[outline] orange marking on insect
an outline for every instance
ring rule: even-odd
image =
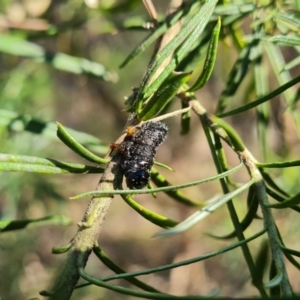
[[[114,143],[110,143],[110,148],[113,152],[113,150],[117,150],[119,148],[120,144]]]
[[[137,130],[137,128],[133,126],[129,126],[126,128],[126,132],[127,136],[134,136],[136,134]]]

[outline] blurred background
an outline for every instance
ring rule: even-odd
[[[138,87],[144,74],[153,51],[153,46],[122,70],[118,68],[130,52],[149,32],[140,26],[150,20],[147,11],[139,1],[71,0],[67,1],[49,0],[2,0],[0,4],[0,45],[2,35],[18,37],[41,46],[51,55],[61,53],[95,62],[97,67],[104,66],[104,77],[65,71],[49,62],[42,62],[36,58],[24,57],[15,54],[24,51],[11,44],[0,55],[0,152],[41,157],[81,163],[86,163],[55,137],[55,121],[79,132],[84,132],[96,137],[99,143],[90,148],[100,156],[105,155],[111,143],[121,135],[128,115],[124,110],[124,97],[129,96],[133,87]],[[52,247],[66,245],[77,231],[76,223],[81,220],[89,200],[87,198],[73,201],[68,198],[82,192],[94,190],[99,180],[100,175],[49,175],[11,172],[0,174],[0,220],[35,219],[50,215],[66,216],[69,220],[56,225],[44,223],[22,230],[0,233],[0,298],[18,300],[39,297],[39,291],[47,288],[65,255],[51,255]],[[231,244],[234,240],[219,240],[208,237],[206,232],[222,237],[233,230],[226,206],[221,208],[194,228],[181,235],[165,239],[155,239],[151,237],[161,229],[148,222],[126,205],[120,197],[115,197],[100,234],[99,245],[115,262],[128,271],[132,271],[154,267],[198,256]],[[237,249],[218,257],[170,271],[143,276],[142,280],[165,292],[177,295],[204,295],[216,288],[221,288],[221,295],[235,297],[256,295],[257,291],[252,286],[241,251]],[[184,136],[180,135],[180,117],[165,120],[170,129],[168,138],[158,151],[157,160],[172,167],[174,172],[158,169],[174,185],[215,175],[216,171],[199,120],[192,115],[190,134]],[[295,159],[299,152],[299,141],[293,122],[284,116],[280,96],[272,104],[272,117],[270,121],[269,143],[272,150],[268,157],[271,161],[280,158]],[[226,79],[238,54],[229,43],[220,43],[216,67],[208,85],[196,95],[206,109],[212,112],[225,85]],[[183,220],[196,210],[179,204],[163,194],[158,194],[156,199],[149,195],[135,196],[136,200],[148,208],[179,221]],[[262,159],[261,149],[257,140],[255,113],[249,112],[228,119],[241,136],[249,149],[258,160]],[[299,216],[291,210],[274,211],[279,228],[289,248],[300,249],[300,243],[295,232],[299,233]],[[132,299],[127,296],[92,286],[76,290],[72,299]],[[184,190],[185,194],[196,201],[204,201],[222,192],[219,183],[210,183]],[[300,182],[298,168],[272,172],[277,181],[291,193],[295,192]],[[86,270],[91,276],[102,277],[112,273],[91,254]],[[232,108],[242,98],[255,99],[255,95],[250,93],[253,73],[249,73],[232,102]],[[246,193],[235,199],[236,208],[241,219],[246,211]],[[294,289],[300,291],[299,273],[294,267],[287,265]],[[263,227],[262,220],[256,220],[246,232],[246,236],[252,235]],[[225,146],[230,167],[238,165],[238,157]],[[263,244],[264,237],[259,239],[249,245],[254,256]],[[239,182],[246,182],[249,176],[243,170],[232,176]],[[153,1],[159,13],[164,14],[168,2]],[[197,75],[203,64],[205,56],[200,59],[194,71]],[[272,90],[278,86],[271,75],[268,83]],[[175,100],[169,110],[180,109],[179,100]],[[115,281],[115,284],[130,286],[126,281]],[[293,52],[286,51],[287,55],[293,56]]]

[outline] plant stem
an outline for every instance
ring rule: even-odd
[[[280,247],[281,243],[277,228],[270,209],[266,206],[269,204],[265,185],[261,174],[256,165],[256,160],[246,148],[244,151],[236,151],[242,161],[247,169],[250,177],[255,179],[255,183],[254,185],[261,208],[263,216],[265,228],[266,228],[273,259],[278,273],[282,273],[282,280],[280,285],[282,296],[291,297],[293,293],[284,262],[282,251]],[[226,142],[228,141],[224,137],[219,135],[214,123],[206,123],[205,120],[207,114],[206,111],[199,102],[193,99],[181,99],[186,102],[187,102],[192,106],[192,110],[199,116],[202,122],[204,130],[208,130],[207,126],[218,136]],[[245,258],[247,261],[251,275],[255,275],[251,270],[256,271],[252,268],[253,262],[249,250],[244,247],[243,250]],[[238,222],[237,216],[234,214],[232,209],[230,209],[230,213],[233,218],[234,223]],[[238,228],[236,228],[239,240],[244,239],[242,231],[239,234]],[[258,287],[262,295],[266,293],[260,285],[256,286]],[[214,157],[215,163],[218,162]],[[206,134],[209,137],[208,131]],[[222,178],[221,183],[224,182]],[[213,121],[213,118],[209,119]],[[229,204],[231,208],[232,204]],[[218,166],[218,163],[215,165]],[[222,185],[224,190],[223,183]]]
[[[62,266],[59,271],[57,276],[51,289],[49,299],[54,300],[67,300],[71,297],[73,290],[79,279],[79,268],[84,268],[91,252],[96,242],[102,225],[113,198],[113,196],[108,197],[98,198],[93,197],[90,202],[83,218],[79,224],[80,228],[72,241],[72,245]],[[97,188],[99,190],[111,190],[120,184],[122,177],[118,167],[118,163],[119,157],[116,155],[108,165],[103,175]]]
[[[244,161],[246,161],[246,165],[252,178],[256,179],[254,186],[256,190],[256,194],[260,204],[262,213],[263,214],[264,224],[267,231],[268,237],[273,259],[278,273],[282,273],[282,280],[280,285],[282,296],[291,297],[293,294],[292,288],[289,280],[285,265],[282,251],[280,246],[281,244],[280,238],[277,229],[276,224],[272,215],[271,209],[267,206],[269,203],[266,188],[259,170],[255,165],[255,161],[251,154],[247,150],[240,154]]]
[[[273,258],[278,272],[282,272],[283,276],[281,287],[283,296],[289,296],[289,297],[293,295],[292,290],[291,284],[290,284],[284,261],[282,251],[280,247],[281,242],[278,235],[277,228],[272,215],[270,208],[269,208],[264,205],[269,204],[265,187],[265,186],[262,180],[256,184],[257,190],[257,196],[261,202],[261,208],[264,219],[265,227],[266,227]]]
[[[223,150],[221,147],[220,136],[215,132],[215,146],[211,138],[210,133],[207,126],[205,121],[207,116],[204,114],[200,116],[200,117],[207,139],[208,139],[214,161],[215,165],[219,174],[223,171],[223,169],[220,163],[221,162],[220,157],[220,153],[222,154]],[[254,262],[249,248],[247,244],[243,244],[241,247],[242,252],[250,273],[253,280],[253,283],[258,290],[261,296],[265,297],[267,296],[266,292],[262,286],[261,282],[255,282],[256,274],[256,270]],[[227,203],[228,210],[237,235],[238,240],[241,241],[246,240],[234,206],[232,200]],[[226,194],[230,192],[227,182],[225,178],[221,178],[220,181],[223,192]],[[219,153],[218,157],[215,148]],[[222,162],[225,157],[222,156]]]

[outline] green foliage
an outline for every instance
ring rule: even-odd
[[[38,62],[45,62],[50,63],[53,67],[63,71],[71,72],[77,74],[87,74],[102,78],[108,80],[112,80],[112,74],[106,71],[104,67],[101,65],[91,61],[74,57],[61,53],[48,53],[41,47],[33,43],[28,42],[13,36],[14,35],[4,35],[0,34],[0,38],[1,42],[0,47],[0,51],[6,53],[23,57],[30,58]]]
[[[143,108],[138,114],[138,119],[145,121],[150,119],[154,117],[160,113],[169,103],[179,91],[182,86],[190,79],[191,73],[174,73],[176,74],[171,74],[169,78],[164,82],[164,86],[153,94],[153,95]]]
[[[299,150],[300,116],[298,107],[299,95],[300,37],[299,2],[250,2],[187,1],[184,6],[175,8],[170,15],[166,13],[169,3],[160,3],[157,21],[149,18],[141,1],[41,1],[39,6],[30,6],[30,1],[16,2],[5,1],[1,7],[0,22],[4,26],[0,36],[1,93],[0,128],[1,143],[0,164],[0,241],[2,254],[0,298],[24,299],[42,294],[52,299],[81,299],[87,297],[125,299],[136,297],[148,299],[206,299],[210,297],[231,299],[251,295],[255,298],[297,298],[297,275],[300,269],[298,236],[300,204]],[[165,147],[167,155],[159,157],[161,170],[151,169],[151,181],[146,189],[136,190],[123,189],[120,162],[124,153],[118,148],[128,134],[133,136],[143,122],[164,120],[168,123],[170,135]],[[166,283],[176,277],[176,268],[193,265],[204,260],[209,271],[205,276],[213,283],[206,290],[200,274],[189,276],[195,270],[181,271],[181,283],[188,282],[186,289],[177,292],[184,296],[176,296],[171,287],[179,282]],[[164,228],[156,237],[172,236],[171,244],[165,239],[148,241],[142,250],[134,250],[135,239],[144,240],[151,236],[144,223]],[[82,218],[78,231],[67,246],[58,246],[63,236],[54,232],[54,227],[62,233],[75,219]],[[50,253],[66,253],[67,257],[50,284],[48,273],[58,265]],[[86,189],[88,174],[101,174],[101,181],[94,191],[81,192]],[[145,262],[159,254],[160,260],[142,264],[141,271],[129,271],[138,264],[130,254],[143,255]],[[140,280],[137,276],[156,273],[169,270],[160,284],[151,284],[159,280]],[[99,260],[99,264],[87,271],[85,267],[92,251]],[[206,242],[199,243],[200,220],[209,233]],[[203,254],[184,261],[181,256],[190,255],[188,243]],[[76,193],[72,200],[92,195],[89,204],[62,200]],[[106,215],[115,195],[114,203],[123,200],[118,210]],[[132,85],[137,86],[127,99],[126,108],[121,99]],[[107,269],[99,270],[100,261],[117,275],[103,276]],[[130,286],[123,286],[123,282],[106,283],[112,279],[126,279]],[[146,1],[150,17],[157,15],[151,8],[151,2]],[[40,274],[33,280],[33,274],[44,269],[46,281]],[[171,118],[181,116],[180,128]],[[135,224],[137,215],[148,222]],[[229,219],[222,208],[223,204],[227,205]],[[223,285],[230,286],[230,293],[222,290]],[[111,219],[113,229],[104,229]],[[208,257],[216,259],[212,269]],[[83,159],[91,163],[70,162]],[[225,274],[222,281],[215,273]],[[233,156],[239,160],[241,164],[233,163]],[[222,253],[225,261],[216,261]],[[227,228],[227,218],[234,228]],[[86,283],[77,284],[81,277]],[[168,252],[162,250],[170,244]],[[257,239],[264,234],[263,242]],[[154,50],[149,47],[156,42]],[[229,245],[219,245],[226,241]]]
[[[55,223],[63,225],[69,225],[71,224],[71,220],[63,216],[48,216],[50,217],[39,218],[41,219],[30,220],[26,220],[6,221],[1,221],[0,224],[0,231],[3,232],[7,231],[23,229],[30,225],[34,224],[35,223],[40,223],[55,224]]]
[[[194,84],[189,90],[190,91],[195,91],[200,89],[206,84],[210,77],[214,68],[216,58],[217,54],[217,49],[219,40],[219,36],[221,27],[221,19],[219,18],[217,23],[212,33],[207,52],[206,58],[204,63],[203,70],[199,77]]]

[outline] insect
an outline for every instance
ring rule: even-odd
[[[118,148],[118,152],[123,156],[120,165],[126,178],[126,184],[131,189],[140,189],[146,186],[150,179],[150,172],[153,165],[157,149],[166,138],[168,132],[168,128],[163,122],[146,122],[135,134],[130,129],[125,139]]]

